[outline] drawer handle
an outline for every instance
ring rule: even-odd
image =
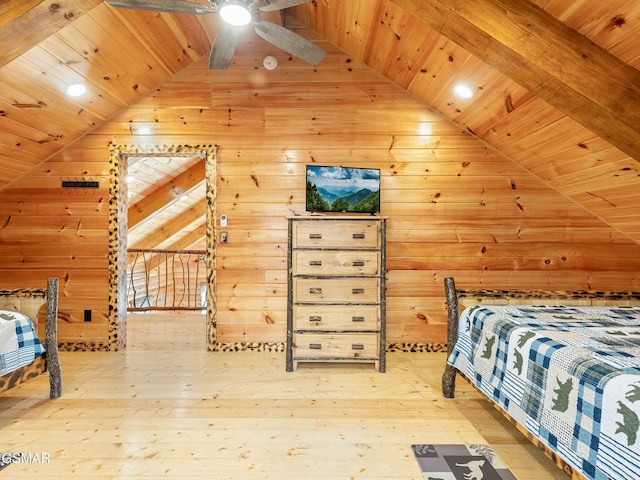
[[[322,345],[318,343],[311,343],[310,345],[309,343],[309,348],[315,350],[320,350],[322,347]]]
[[[310,262],[309,260],[309,265],[312,266],[322,266],[322,261],[316,260],[311,260]]]
[[[309,294],[322,294],[322,288],[318,287],[313,287],[309,288]]]
[[[352,344],[352,350],[364,350],[364,345],[362,344]]]
[[[356,316],[352,317],[352,322],[361,322],[359,323],[365,322],[365,317],[361,316]]]
[[[365,239],[365,234],[363,233],[354,233],[352,236],[353,239]]]
[[[364,294],[365,292],[364,288],[353,288],[352,290],[352,294],[357,295]]]
[[[322,239],[322,234],[320,233],[311,233],[310,235],[309,233],[309,238],[312,239]]]
[[[363,267],[365,264],[365,262],[361,260],[357,260],[352,262],[352,266],[357,267]]]
[[[309,319],[310,322],[314,322],[318,323],[322,321],[322,317],[320,316],[310,316]]]

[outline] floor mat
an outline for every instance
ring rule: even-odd
[[[414,444],[412,449],[423,474],[425,480],[516,480],[516,478],[488,445],[437,444]]]

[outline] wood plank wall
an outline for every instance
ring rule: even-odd
[[[218,144],[218,214],[228,214],[229,243],[217,247],[217,274],[218,340],[224,342],[282,342],[286,338],[286,215],[304,214],[305,164],[362,166],[382,169],[382,213],[388,217],[388,288],[387,295],[388,341],[394,343],[444,342],[446,317],[443,278],[451,275],[464,288],[577,289],[640,290],[640,247],[515,164],[485,146],[376,73],[327,44],[322,44],[330,53],[320,69],[279,55],[280,66],[271,73],[261,68],[255,50],[273,54],[273,47],[255,42],[252,55],[245,55],[240,45],[233,69],[220,72],[208,71],[205,58],[179,73],[175,78],[0,193],[0,274],[3,288],[39,285],[49,276],[60,276],[60,311],[67,316],[59,334],[62,342],[100,342],[106,339],[108,273],[107,258],[108,145]],[[100,189],[61,190],[60,178],[82,176],[100,181]],[[84,309],[93,311],[93,322],[83,322]],[[151,134],[135,134],[150,126]]]

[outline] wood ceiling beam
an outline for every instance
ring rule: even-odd
[[[202,199],[179,215],[175,216],[171,221],[163,224],[158,227],[136,243],[128,247],[132,249],[152,249],[157,248],[170,239],[195,222],[201,222],[205,216],[206,200]],[[172,243],[175,244],[174,240]]]
[[[132,228],[149,217],[167,206],[181,196],[205,181],[205,160],[201,159],[200,161],[177,177],[158,188],[138,202],[132,205],[128,209],[128,229]]]
[[[176,250],[197,249],[202,247],[196,248],[196,244],[204,243],[204,241],[206,234],[206,220],[202,220],[197,226],[196,228],[183,237],[169,245],[166,249],[172,250]]]
[[[395,4],[425,23],[587,128],[636,160],[640,161],[640,72],[622,61],[527,0],[475,0],[471,2],[460,0],[390,0]]]
[[[6,0],[0,4],[0,28],[3,28],[24,15],[43,1],[41,0]]]
[[[76,20],[99,4],[104,0],[4,0],[0,6],[0,66],[2,67],[18,57],[61,29]]]

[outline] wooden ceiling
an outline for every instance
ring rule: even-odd
[[[284,23],[306,37],[343,54],[327,57],[317,68],[338,58],[362,62],[484,142],[542,179],[550,187],[579,204],[636,242],[640,241],[640,5],[637,0],[485,0],[316,0],[267,19]],[[5,188],[109,119],[191,64],[206,56],[220,27],[218,15],[188,16],[114,9],[98,0],[5,0],[0,6],[0,187]],[[192,247],[202,232],[202,183],[197,178],[203,168],[197,157],[189,162],[142,156],[130,165],[136,178],[130,186],[130,246],[144,248]],[[260,63],[264,53],[254,34],[249,32],[241,41],[232,69],[246,62]],[[64,92],[70,83],[85,83],[91,87],[85,96],[71,99]],[[466,83],[475,94],[470,100],[457,97],[452,91],[457,82]],[[166,221],[182,216],[183,228],[160,228]]]

